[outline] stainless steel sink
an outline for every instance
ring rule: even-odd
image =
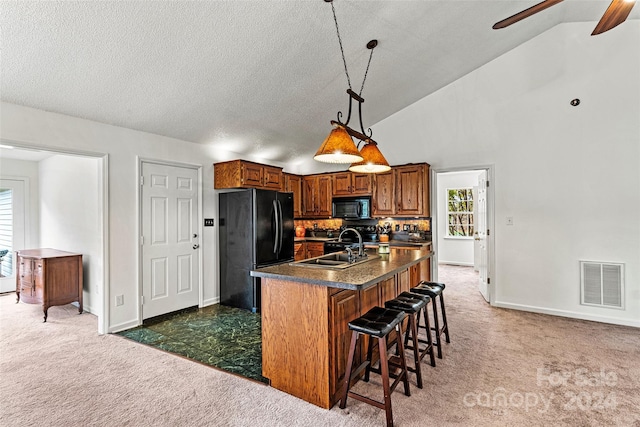
[[[298,261],[290,263],[290,265],[295,266],[319,268],[338,269],[343,269],[347,268],[380,258],[379,254],[367,254],[363,257],[359,257],[355,254],[350,261],[348,252],[336,252],[334,253],[326,254],[321,256]]]

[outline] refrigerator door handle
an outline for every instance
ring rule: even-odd
[[[284,223],[283,219],[282,206],[280,200],[277,200],[279,222],[278,220],[279,226],[279,234],[278,253],[280,253],[282,249],[283,242],[284,228]]]
[[[279,250],[280,232],[280,228],[278,211],[278,207],[277,200],[273,199],[273,214],[275,218],[275,232],[274,243],[273,254],[277,254]]]

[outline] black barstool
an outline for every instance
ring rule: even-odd
[[[434,345],[438,348],[438,358],[442,358],[442,344],[441,335],[444,334],[446,342],[450,344],[450,340],[445,307],[443,296],[443,292],[445,288],[445,284],[441,283],[421,281],[418,285],[410,290],[410,292],[428,296],[431,298],[433,310],[434,326],[429,329],[435,332],[435,341]],[[438,308],[436,302],[437,297],[439,296],[442,321],[442,327],[440,324],[438,313]],[[428,324],[425,328],[429,331]],[[418,328],[421,328],[420,324],[418,324]]]
[[[430,301],[430,297],[408,292],[403,292],[395,298],[386,302],[384,307],[404,311],[408,316],[409,322],[408,327],[405,333],[404,344],[406,350],[413,350],[414,358],[414,367],[407,367],[408,371],[416,373],[418,388],[423,388],[421,368],[421,361],[426,354],[430,354],[432,366],[435,366],[435,357],[430,333],[427,333],[427,341],[423,340],[418,337],[418,320],[420,312],[424,310]],[[427,344],[425,348],[420,349],[419,344],[421,342]],[[428,323],[428,317],[425,312],[425,318]],[[407,343],[411,337],[412,344]]]
[[[345,409],[347,396],[385,410],[387,426],[393,427],[393,419],[390,395],[401,380],[404,385],[405,395],[410,396],[407,367],[404,355],[404,349],[402,337],[402,322],[406,316],[403,311],[378,307],[374,307],[364,315],[350,322],[349,329],[353,331],[351,341],[343,388],[343,395],[339,407]],[[384,401],[380,402],[354,392],[349,389],[351,381],[359,375],[366,368],[364,380],[368,382],[370,371],[380,373],[383,385]],[[369,341],[367,357],[354,371],[352,368],[359,335],[369,336]],[[396,341],[399,357],[388,357],[387,336],[392,330],[396,330]],[[378,370],[372,368],[372,358],[373,338],[377,338],[379,351],[380,365]],[[400,368],[400,372],[390,375],[389,367]],[[390,376],[394,378],[394,382],[390,385]]]

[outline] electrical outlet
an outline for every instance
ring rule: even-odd
[[[124,303],[124,296],[122,295],[117,295],[115,298],[115,305],[118,306],[122,306]]]
[[[513,225],[513,217],[506,217],[506,225],[511,226]]]

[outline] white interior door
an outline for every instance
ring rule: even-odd
[[[25,249],[25,216],[26,212],[25,205],[25,182],[21,180],[5,179],[0,179],[0,251],[7,251],[2,258],[0,269],[0,292],[6,292],[15,291],[16,287],[14,251],[22,249]]]
[[[189,307],[199,304],[199,286],[200,281],[198,221],[198,170],[189,168],[142,162],[142,207],[141,211],[142,247],[142,279],[143,285],[142,318],[145,319]]]
[[[474,251],[473,249],[474,257],[474,271],[479,271],[480,261],[481,263],[480,256],[480,249],[478,235],[477,219],[478,217],[478,202],[477,204],[478,196],[478,187],[476,184],[472,189],[474,203],[473,204],[473,218],[475,218],[476,223],[474,227],[474,235],[473,233],[474,241]]]
[[[477,213],[475,219],[475,247],[477,251],[479,278],[479,291],[488,303],[490,299],[488,288],[488,269],[487,224],[487,171],[482,171],[478,178],[477,198],[475,202]]]

